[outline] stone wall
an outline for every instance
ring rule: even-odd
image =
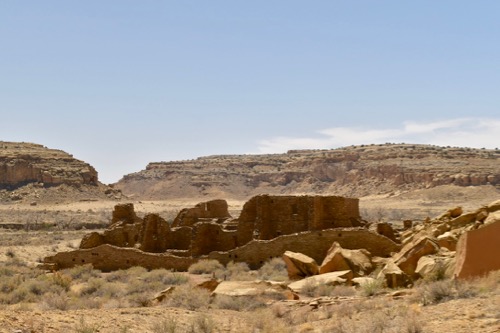
[[[215,219],[219,222],[222,222],[226,219],[231,217],[228,211],[228,206],[225,200],[218,199],[200,203],[192,208],[186,208],[180,211],[176,218],[174,220],[172,224],[173,227],[188,226],[192,226],[197,223],[201,220],[208,219]]]
[[[213,252],[209,254],[209,258],[217,260],[226,265],[229,261],[242,261],[248,263],[252,269],[258,268],[267,260],[274,257],[280,257],[285,251],[300,252],[312,258],[321,263],[326,255],[329,248],[336,240],[344,249],[367,249],[372,255],[385,257],[390,256],[391,252],[397,252],[400,248],[398,244],[383,236],[369,230],[360,228],[343,228],[339,229],[331,229],[319,231],[313,231],[281,236],[271,240],[254,240],[245,245],[226,252]]]
[[[238,221],[243,230],[240,234],[240,243],[253,238],[263,240],[272,239],[279,236],[299,232],[342,227],[353,227],[360,226],[359,199],[346,198],[334,196],[280,196],[260,195],[250,199],[244,206]]]
[[[226,265],[231,261],[248,263],[252,269],[258,269],[266,260],[276,257],[280,257],[286,251],[300,252],[313,258],[318,262],[322,262],[330,246],[336,241],[344,248],[349,249],[366,248],[372,255],[383,256],[389,256],[391,252],[396,252],[400,249],[397,244],[385,237],[364,229],[332,229],[328,230],[307,232],[290,235],[282,236],[272,240],[255,240],[241,247],[228,251],[212,252],[208,255],[198,257],[184,256],[176,256],[166,253],[150,253],[131,248],[123,248],[105,244],[91,249],[83,249],[67,252],[62,252],[50,257],[45,258],[44,262],[49,265],[53,265],[55,269],[63,269],[85,264],[91,264],[97,269],[104,271],[109,271],[129,268],[135,266],[140,266],[150,269],[161,268],[172,269],[178,271],[186,271],[191,264],[206,258],[215,259]]]
[[[122,248],[106,244],[90,249],[81,249],[73,251],[56,253],[56,255],[45,258],[44,261],[48,266],[54,269],[62,269],[69,268],[80,265],[91,264],[94,268],[105,272],[128,268],[136,266],[141,266],[150,269],[166,268],[178,271],[186,271],[191,264],[195,263],[198,259],[194,259],[190,257],[179,257],[163,253],[150,253],[132,248]]]

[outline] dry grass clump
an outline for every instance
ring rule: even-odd
[[[362,296],[366,296],[367,297],[376,295],[380,293],[384,288],[384,282],[380,280],[375,279],[375,280],[365,283],[361,284],[360,287],[359,291]]]
[[[218,270],[222,270],[225,268],[224,267],[219,261],[211,259],[202,259],[189,267],[188,272],[192,274],[210,274],[214,273]]]
[[[176,287],[170,295],[166,299],[163,303],[165,306],[174,307],[178,307],[183,308],[194,311],[194,310],[207,309],[210,303],[210,292],[203,288],[199,288],[186,284],[180,286]]]
[[[484,279],[478,279],[470,281],[448,280],[444,280],[428,282],[422,282],[417,285],[415,296],[409,301],[420,303],[425,306],[428,305],[441,303],[453,299],[468,298],[477,296],[480,292],[480,287],[478,286],[484,285]]]
[[[282,258],[273,258],[270,260],[265,262],[263,266],[259,269],[257,274],[258,278],[263,280],[282,281],[288,281],[288,273],[286,268],[286,264]]]
[[[257,296],[243,296],[235,297],[223,295],[216,295],[212,302],[213,306],[220,309],[224,309],[238,311],[252,311],[258,308],[266,307],[265,301],[261,298]]]

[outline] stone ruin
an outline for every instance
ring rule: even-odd
[[[388,256],[399,249],[399,245],[391,239],[365,228],[365,222],[359,217],[359,199],[331,196],[282,196],[258,195],[245,203],[239,218],[230,217],[226,200],[214,200],[198,204],[193,208],[181,210],[171,225],[157,214],[148,214],[141,218],[136,215],[133,204],[120,204],[115,207],[110,226],[101,233],[93,232],[83,237],[79,250],[59,253],[54,256],[45,258],[45,263],[55,269],[90,263],[96,268],[106,271],[139,265],[149,268],[161,267],[178,270],[186,270],[192,263],[204,258],[218,259],[221,263],[244,261],[252,268],[257,268],[270,258],[281,256],[286,250],[302,252],[320,261],[324,258],[328,249],[334,241],[338,242],[345,248],[352,249],[365,248],[375,255]]]

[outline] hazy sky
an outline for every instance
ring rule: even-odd
[[[38,1],[0,1],[0,140],[34,142],[66,151],[96,167],[103,182],[116,182],[122,175],[143,169],[149,161],[188,159],[213,154],[284,152],[294,148],[332,148],[354,144],[389,142],[401,142],[496,148],[500,146],[500,1],[400,1],[284,1],[205,1],[124,1]]]

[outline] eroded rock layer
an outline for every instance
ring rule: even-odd
[[[72,155],[60,150],[50,149],[38,144],[26,143],[0,142],[0,189],[7,189],[12,190],[30,183],[40,183],[44,186],[71,185],[98,185],[98,175],[95,169],[85,162],[75,159]]]

